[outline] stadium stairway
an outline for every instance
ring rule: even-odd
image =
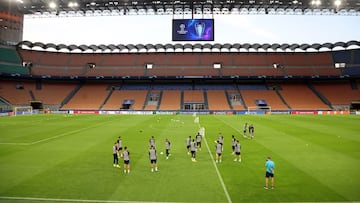
[[[36,100],[35,96],[32,90],[29,90],[29,94],[30,94],[32,100]]]
[[[326,97],[319,92],[316,88],[311,85],[312,84],[308,82],[306,83],[307,85],[312,91],[315,95],[319,97],[322,102],[323,102],[328,106],[329,106],[330,109],[333,109],[332,105]]]
[[[275,89],[277,95],[278,95],[281,100],[288,108],[288,109],[292,109],[285,100],[280,93],[278,88]]]
[[[109,88],[109,93],[108,94],[99,108],[101,110],[103,107],[107,102],[111,96],[113,92],[114,89],[113,88]]]
[[[245,109],[249,108],[248,107],[245,102],[243,97],[239,89],[237,89],[237,91],[239,94],[240,99],[243,104],[244,108]]]
[[[157,110],[159,110],[162,99],[163,94],[163,90],[161,90],[160,93],[158,103],[156,109]]]
[[[181,109],[184,105],[184,90],[181,90],[181,100],[180,107]]]
[[[351,87],[353,90],[357,90],[358,89],[357,82],[355,80],[351,80],[350,83],[351,83]]]
[[[230,100],[230,97],[227,90],[225,90],[225,94],[227,99],[228,104],[231,110],[233,110],[233,108],[232,104]]]
[[[61,102],[60,109],[71,100],[71,99],[79,90],[83,85],[83,83],[80,84],[70,92],[68,96]]]
[[[207,94],[206,90],[203,90],[204,100],[204,105],[205,105],[204,109],[209,109],[208,100]]]

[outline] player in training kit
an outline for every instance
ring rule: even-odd
[[[232,140],[231,138],[232,144],[232,154],[236,153],[235,152],[236,139],[234,135],[232,135]]]
[[[189,136],[186,140],[186,147],[188,152],[186,153],[190,154],[190,148],[191,140],[191,136]]]
[[[155,145],[155,139],[153,135],[149,140],[149,144],[150,148],[152,145],[155,149],[156,146]]]
[[[222,146],[224,141],[224,136],[220,133],[219,132],[219,136],[217,141],[218,141]]]
[[[234,161],[237,161],[241,162],[241,146],[239,142],[239,140],[236,140],[234,152],[235,152],[235,157]]]
[[[267,189],[268,189],[268,186],[269,178],[271,178],[271,189],[274,189],[274,174],[275,164],[271,159],[270,157],[267,157],[265,165],[266,169],[265,182],[265,184],[264,188]]]
[[[191,158],[192,156],[191,160],[194,162],[196,162],[196,143],[194,139],[193,138],[190,144]]]
[[[154,146],[151,146],[149,152],[149,156],[151,167],[151,172],[158,171],[157,164],[157,154],[156,150]]]
[[[215,157],[216,157],[215,160],[216,163],[220,162],[221,164],[222,160],[222,147],[223,147],[219,140],[218,139],[215,149],[215,154],[216,152]]]
[[[119,167],[118,162],[118,144],[119,143],[115,142],[113,148],[113,166],[115,167]]]
[[[118,156],[121,157],[122,157],[122,148],[123,150],[122,145],[122,140],[120,136],[119,136],[116,142],[117,142],[118,148]]]
[[[126,173],[126,169],[127,169],[127,173],[130,173],[130,153],[127,148],[125,145],[124,150],[122,153],[122,156],[124,160],[124,173]]]
[[[196,144],[198,149],[201,150],[201,145],[202,137],[200,133],[199,132],[196,136]]]
[[[253,124],[250,124],[249,127],[249,135],[251,139],[254,137],[254,128]]]
[[[170,144],[170,142],[167,138],[165,142],[166,155],[166,159],[168,159],[170,155],[171,142]]]
[[[248,126],[247,125],[249,124],[245,123],[244,125],[243,132],[243,137],[246,138],[247,138],[247,135],[246,134]]]

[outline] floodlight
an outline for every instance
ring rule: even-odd
[[[152,69],[153,68],[153,64],[149,63],[147,64],[145,64],[145,68],[148,69]]]
[[[78,7],[78,3],[76,2],[70,2],[69,1],[68,6],[72,8],[74,7]]]
[[[219,63],[214,63],[213,66],[214,69],[218,69],[222,68],[222,65]]]
[[[281,64],[275,63],[274,62],[273,67],[274,69],[283,68],[285,67]]]
[[[340,68],[345,68],[346,64],[347,63],[335,63],[335,68],[339,69]]]
[[[92,69],[96,68],[96,64],[94,63],[88,63],[88,67],[91,69]]]
[[[50,1],[49,6],[51,9],[55,9],[57,6],[55,2],[51,2]]]
[[[337,7],[341,5],[341,0],[335,0],[334,3],[335,6]]]

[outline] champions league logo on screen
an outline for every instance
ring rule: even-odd
[[[173,32],[172,40],[175,41],[214,41],[214,20],[212,19],[174,19],[173,22]]]

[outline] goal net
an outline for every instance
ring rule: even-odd
[[[31,115],[33,113],[33,109],[32,106],[16,106],[13,108],[14,116],[19,115]]]
[[[248,107],[247,110],[247,114],[271,114],[271,107],[269,106],[260,106],[262,107],[256,106],[250,106],[252,107]]]

